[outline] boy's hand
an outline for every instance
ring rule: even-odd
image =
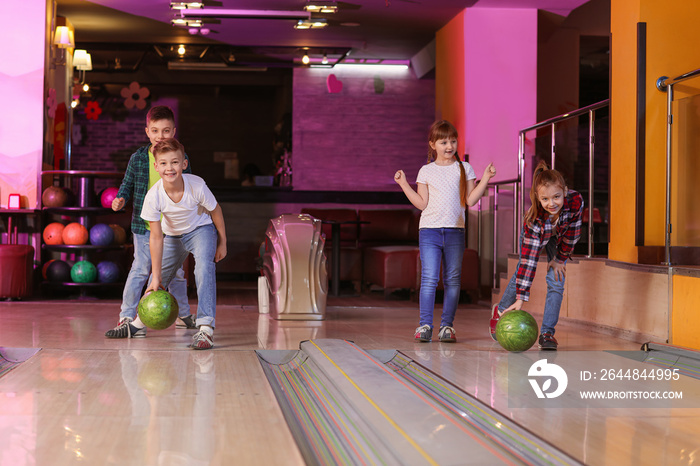
[[[125,202],[124,198],[120,198],[118,197],[114,199],[112,203],[112,207],[113,211],[117,211],[121,210],[124,206]]]
[[[218,262],[226,257],[227,253],[227,248],[225,243],[219,243],[216,250],[215,255],[215,262]]]
[[[397,183],[397,184],[401,185],[401,184],[406,182],[406,177],[404,172],[402,171],[404,170],[398,170],[395,174],[394,179]]]
[[[496,175],[496,170],[492,162],[486,168],[482,177],[488,180],[492,178],[492,177]]]
[[[161,289],[165,290],[165,289],[160,282],[160,280],[152,279],[145,292],[144,295],[145,296],[156,290]]]

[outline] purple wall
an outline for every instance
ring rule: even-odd
[[[399,189],[393,181],[394,172],[399,168],[405,171],[409,180],[414,183],[419,168],[426,162],[428,130],[435,117],[435,81],[431,79],[417,80],[411,70],[381,70],[345,67],[330,69],[296,68],[294,72],[293,96],[293,185],[295,190],[392,191]],[[327,78],[332,72],[343,84],[339,93],[330,93],[326,84]]]

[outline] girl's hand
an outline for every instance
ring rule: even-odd
[[[496,171],[495,166],[491,162],[486,168],[483,175],[483,178],[488,179],[486,180],[490,179],[496,175]]]
[[[506,309],[505,308],[504,313],[513,310],[522,310],[523,300],[516,300],[515,303]]]
[[[394,179],[397,183],[397,184],[401,185],[402,183],[406,182],[406,177],[404,172],[402,171],[404,170],[398,170],[395,174]]]
[[[548,263],[548,267],[552,269],[554,273],[555,279],[557,281],[563,281],[565,278],[566,272],[565,268],[567,263],[562,263],[558,262],[554,259]]]

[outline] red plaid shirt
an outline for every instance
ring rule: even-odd
[[[557,254],[555,260],[562,263],[569,259],[576,243],[580,239],[582,222],[583,198],[579,193],[573,190],[569,190],[562,207],[557,225],[553,225],[547,213],[535,219],[532,225],[524,225],[519,265],[516,275],[516,299],[528,301],[531,284],[534,278],[540,254],[552,236],[556,234],[557,248]]]

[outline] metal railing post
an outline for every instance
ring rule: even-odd
[[[666,194],[665,217],[665,265],[670,266],[671,262],[670,241],[671,243],[671,230],[672,228],[670,215],[671,191],[671,171],[672,137],[672,130],[673,116],[672,112],[673,92],[673,84],[669,84],[667,88],[667,135],[666,154]]]
[[[497,214],[498,210],[498,203],[499,185],[495,185],[494,188],[493,229],[493,276],[493,285],[495,288],[497,281],[497,260],[498,226]]]
[[[555,165],[556,143],[556,123],[552,123],[551,126],[551,160],[550,167],[551,169],[555,169]]]

